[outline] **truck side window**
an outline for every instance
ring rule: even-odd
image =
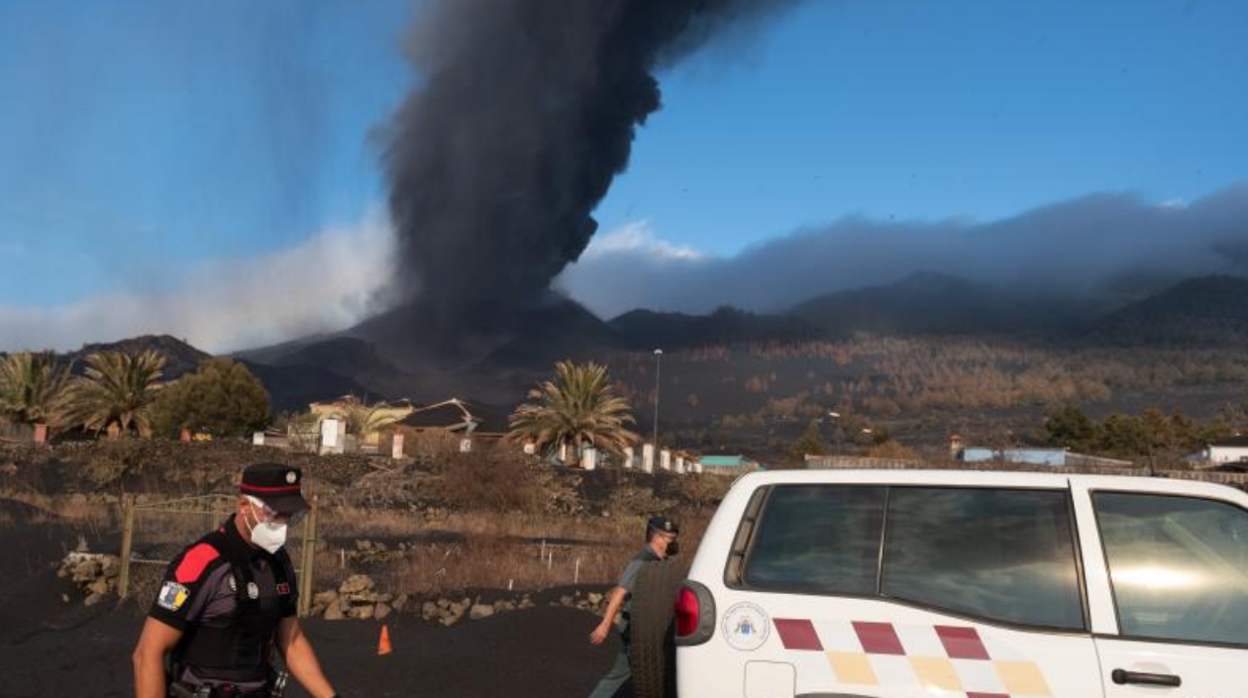
[[[1111,579],[1121,634],[1128,637],[1215,643],[1248,644],[1248,512],[1228,503],[1178,496],[1102,492],[1092,495]]]
[[[885,596],[995,621],[1065,630],[1083,630],[1085,625],[1068,498],[1066,491],[954,488],[896,487],[890,492],[881,591]]]
[[[874,594],[876,590],[878,557],[886,487],[810,485],[809,486],[777,486],[767,499],[745,563],[743,580],[748,587],[763,590],[805,592],[824,594]]]

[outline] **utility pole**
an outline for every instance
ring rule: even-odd
[[[655,348],[654,353],[656,360],[655,402],[654,408],[653,441],[657,458],[658,446],[658,427],[659,411],[660,389],[661,359],[663,352],[661,348]]]

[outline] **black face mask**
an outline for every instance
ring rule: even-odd
[[[666,549],[666,557],[672,557],[676,556],[679,552],[679,546],[678,541],[672,540],[667,544]]]

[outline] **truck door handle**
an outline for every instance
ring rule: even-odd
[[[1112,681],[1118,685],[1132,684],[1165,687],[1181,687],[1181,678],[1177,675],[1128,671],[1121,669],[1114,669],[1111,674]]]

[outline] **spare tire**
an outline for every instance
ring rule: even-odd
[[[669,560],[646,563],[639,572],[633,593],[630,627],[629,657],[635,698],[676,698],[675,678],[674,611],[676,598],[685,573],[683,568]]]

